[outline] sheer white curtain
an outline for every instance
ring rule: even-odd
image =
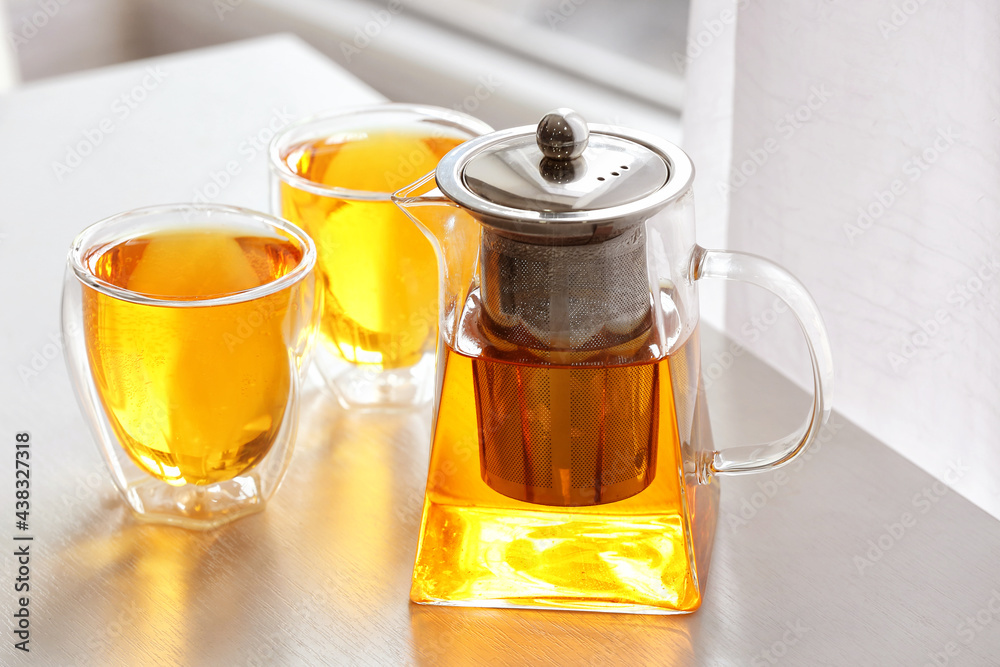
[[[684,142],[699,168],[696,184],[704,242],[768,256],[795,273],[817,298],[832,338],[837,374],[834,408],[994,515],[1000,518],[1000,5],[992,2],[940,3],[906,0],[890,3],[831,2],[827,0],[693,0],[689,36]],[[735,290],[728,292],[724,313],[706,313],[741,343],[796,379],[807,378],[796,333],[766,295]]]

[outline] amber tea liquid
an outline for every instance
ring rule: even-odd
[[[707,567],[707,540],[694,534],[689,517],[698,515],[701,531],[714,530],[714,506],[685,479],[681,452],[711,446],[711,434],[699,413],[697,332],[671,355],[626,363],[565,366],[533,363],[517,350],[492,348],[476,328],[476,299],[468,301],[455,347],[444,345],[442,386],[411,597],[416,602],[452,605],[585,608],[594,610],[684,612],[700,605],[699,571]]]
[[[457,137],[431,136],[410,131],[378,130],[334,136],[293,146],[282,158],[293,172],[316,184],[372,193],[372,200],[338,198],[312,193],[281,182],[281,215],[305,230],[315,240],[318,255],[317,274],[325,296],[320,336],[325,347],[349,362],[369,365],[378,371],[412,366],[434,350],[437,318],[437,265],[432,245],[390,199],[388,195],[435,168],[439,159],[466,139]]]
[[[174,485],[205,485],[230,479],[252,468],[271,449],[283,421],[295,368],[289,350],[295,325],[310,314],[301,312],[298,283],[277,292],[240,303],[194,307],[147,305],[118,299],[85,286],[82,291],[86,349],[96,388],[115,435],[134,462],[152,475]],[[270,283],[293,270],[303,258],[303,249],[285,236],[259,236],[259,230],[248,228],[245,234],[233,230],[183,229],[137,237],[93,251],[84,263],[96,277],[114,286],[151,297],[175,301],[198,301],[236,293]]]

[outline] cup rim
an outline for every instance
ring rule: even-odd
[[[317,252],[313,240],[301,229],[288,221],[247,208],[220,204],[177,203],[142,207],[112,215],[92,224],[79,233],[71,244],[68,261],[79,281],[94,290],[120,300],[143,305],[183,308],[210,307],[248,302],[280,291],[303,280],[315,267]],[[276,279],[249,289],[203,298],[181,299],[145,294],[117,286],[98,277],[89,270],[84,259],[92,255],[92,251],[103,246],[108,248],[131,237],[126,233],[110,241],[98,242],[94,240],[109,228],[130,223],[147,216],[168,215],[181,216],[192,211],[232,215],[248,220],[259,222],[287,233],[303,248],[303,256],[292,270]]]
[[[290,135],[311,126],[320,127],[328,123],[355,116],[369,116],[386,113],[410,112],[419,120],[428,120],[441,126],[450,127],[467,132],[470,139],[494,132],[493,128],[482,120],[460,111],[429,105],[402,103],[381,103],[346,107],[309,116],[293,122],[283,128],[271,141],[268,150],[270,172],[281,181],[312,194],[343,199],[366,201],[391,201],[392,192],[353,189],[324,185],[303,177],[291,169],[281,155]],[[420,174],[413,179],[418,179],[425,174]]]

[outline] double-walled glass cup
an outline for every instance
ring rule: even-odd
[[[301,226],[317,243],[317,276],[325,296],[316,365],[344,407],[381,409],[407,407],[429,401],[436,340],[438,286],[436,260],[432,245],[391,201],[390,194],[436,166],[439,158],[457,145],[493,130],[480,120],[452,110],[426,106],[387,104],[354,108],[303,120],[289,127],[274,139],[270,147],[273,213]]]
[[[211,528],[260,509],[277,489],[290,458],[296,433],[301,385],[314,337],[319,306],[314,282],[315,247],[307,235],[292,224],[250,210],[218,205],[171,205],[134,210],[103,220],[81,232],[70,248],[64,284],[62,318],[67,362],[78,399],[119,491],[139,519],[194,528]]]

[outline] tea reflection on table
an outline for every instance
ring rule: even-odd
[[[354,593],[365,592],[394,605],[407,597],[423,501],[429,447],[430,415],[427,409],[385,412],[366,412],[343,409],[326,388],[314,390],[304,402],[291,482],[296,487],[281,495],[286,510],[297,516],[316,518],[308,527],[310,545],[343,586],[346,572]]]
[[[415,648],[414,662],[422,666],[445,667],[450,666],[536,664],[542,656],[547,664],[597,666],[618,664],[622,655],[645,657],[643,664],[685,665],[695,663],[695,648],[700,621],[698,615],[678,616],[661,616],[561,611],[429,607],[410,604],[410,622]],[[594,643],[594,637],[601,637],[600,643]]]
[[[111,664],[206,664],[226,656],[250,656],[259,642],[276,641],[271,628],[257,611],[261,605],[278,605],[274,547],[264,514],[209,532],[195,532],[173,527],[139,524],[120,505],[116,510],[118,521],[104,522],[111,532],[98,534],[91,530],[67,536],[60,558],[75,565],[71,573],[63,571],[58,597],[62,603],[72,602],[56,628],[46,614],[33,618],[39,637],[50,638],[56,649],[67,623],[84,629],[76,635],[88,637],[87,649],[109,658]],[[138,636],[146,638],[141,643],[129,639]]]

